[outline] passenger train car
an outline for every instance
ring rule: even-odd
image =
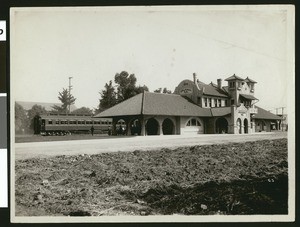
[[[94,133],[108,133],[112,123],[112,118],[104,118],[98,119],[93,117],[89,115],[84,115],[62,114],[47,114],[43,115],[38,116],[38,114],[34,119],[34,133],[44,135],[63,135],[73,133],[89,133],[93,125]]]

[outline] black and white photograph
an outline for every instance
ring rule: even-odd
[[[10,7],[10,136],[11,140],[10,209],[11,221],[16,223],[75,222],[286,222],[295,220],[295,12],[293,5],[243,5],[173,6],[60,7]]]

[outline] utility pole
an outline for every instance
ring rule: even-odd
[[[283,132],[283,125],[284,115],[284,111],[285,107],[279,107],[274,109],[276,109],[276,115],[278,115],[278,110],[281,109],[281,129]]]
[[[70,114],[70,109],[71,103],[70,105],[71,91],[72,90],[71,79],[74,77],[69,77],[69,98],[68,96],[69,102],[68,111]]]

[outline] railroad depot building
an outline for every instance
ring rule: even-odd
[[[174,134],[178,135],[189,134],[217,134],[221,133],[240,134],[245,134],[264,131],[270,131],[274,129],[280,130],[281,118],[255,105],[259,101],[255,96],[255,86],[256,82],[247,77],[244,79],[235,75],[225,79],[227,85],[222,87],[222,79],[218,79],[216,84],[212,83],[206,84],[198,80],[196,74],[193,74],[193,81],[186,79],[179,83],[173,94],[167,94],[147,92],[141,93],[98,114],[95,118],[112,118],[112,133],[117,134],[118,130],[117,126],[119,121],[124,121],[126,126],[124,129],[126,135],[170,135]]]

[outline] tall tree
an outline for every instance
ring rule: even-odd
[[[74,98],[74,96],[69,93],[68,89],[63,88],[63,91],[59,93],[58,99],[62,102],[61,106],[55,105],[51,108],[55,109],[53,110],[59,113],[69,113],[69,106],[75,103],[76,98]]]
[[[141,93],[144,91],[149,91],[148,87],[144,85],[142,86],[136,86],[136,82],[137,80],[134,74],[130,74],[125,71],[120,72],[122,73],[116,73],[115,76],[114,81],[116,85],[114,86],[111,80],[110,82],[105,84],[105,89],[100,92],[101,98],[99,99],[100,105],[99,103],[99,107],[95,112],[97,113],[102,111],[113,106],[118,103],[119,103],[136,95],[137,94]]]
[[[100,104],[99,105],[99,111],[102,111],[109,108],[113,106],[117,103],[116,94],[114,86],[113,87],[112,82],[110,79],[109,83],[106,83],[103,90],[100,92],[101,98],[99,100]]]
[[[114,80],[117,85],[117,102],[119,103],[127,99],[136,95],[136,82],[137,80],[134,74],[130,74],[129,76],[129,73],[125,71],[120,72],[122,73],[117,73],[115,76],[115,80]]]
[[[87,115],[91,115],[93,114],[93,110],[89,109],[91,108],[86,107],[83,107],[79,108],[71,112],[73,114],[78,114]]]
[[[19,104],[15,102],[15,133],[23,133],[28,131],[29,124],[27,114],[26,116],[26,112],[23,107]]]
[[[34,117],[38,115],[39,116],[43,114],[46,114],[47,112],[45,108],[40,105],[35,104],[30,110],[28,110],[29,127],[32,131],[34,128]]]

